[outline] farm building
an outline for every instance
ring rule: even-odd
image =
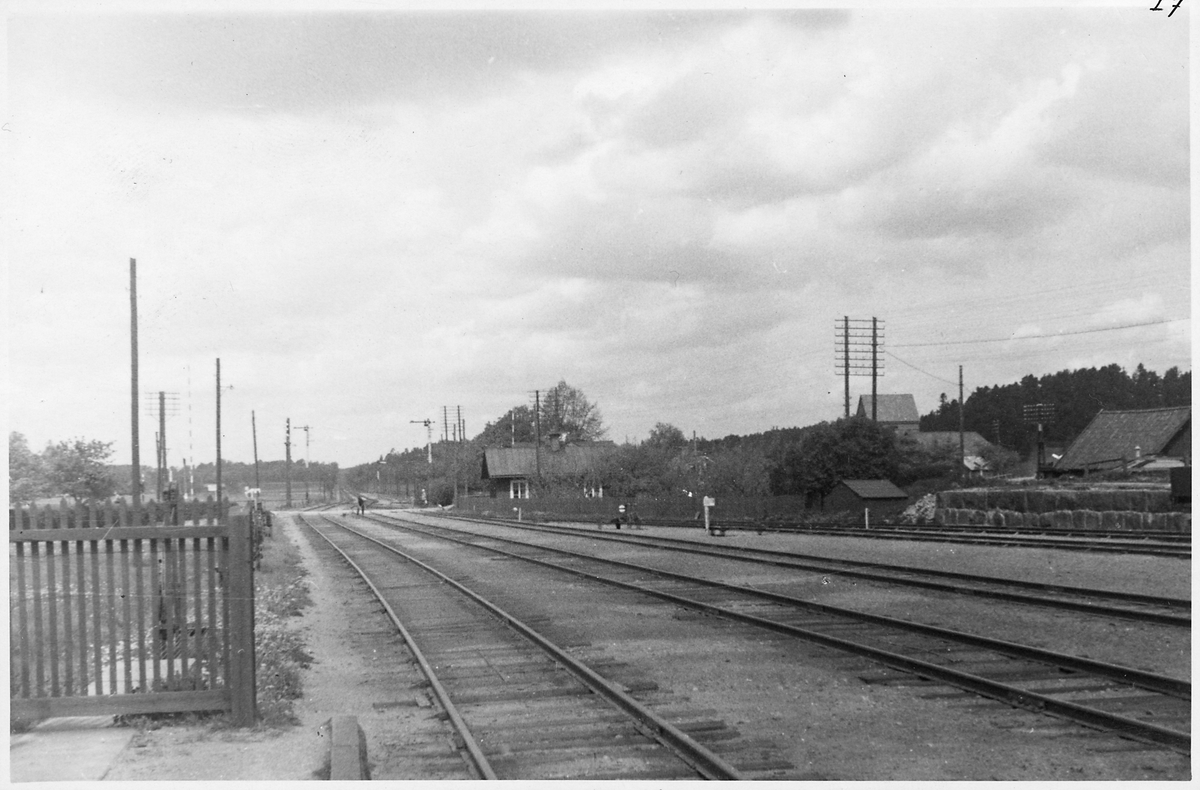
[[[900,435],[919,432],[919,416],[914,396],[910,394],[884,394],[875,396],[867,395],[860,396],[856,416],[871,418],[875,406],[875,421],[887,427],[894,427]]]
[[[540,472],[542,481],[556,487],[577,487],[581,494],[588,496],[603,496],[603,488],[599,483],[597,474],[600,463],[616,448],[613,442],[567,441],[556,433],[539,448],[535,444],[526,443],[504,448],[487,448],[483,454],[481,478],[489,482],[492,496],[507,496],[513,499],[525,499],[530,497]]]
[[[1190,406],[1136,410],[1101,410],[1054,465],[1055,474],[1083,474],[1126,467],[1143,469],[1168,468],[1190,462],[1191,446]]]
[[[900,512],[907,506],[909,499],[907,493],[888,480],[843,480],[823,499],[823,510],[837,512],[847,511],[858,512],[869,510],[872,518],[878,518]]]

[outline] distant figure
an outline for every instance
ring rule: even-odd
[[[358,501],[358,511],[360,515],[365,515],[365,500],[361,495],[357,497]]]

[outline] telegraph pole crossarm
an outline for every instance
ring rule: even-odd
[[[1044,431],[1044,425],[1053,420],[1055,409],[1053,404],[1045,403],[1023,404],[1023,421],[1027,424],[1037,424],[1037,470],[1036,477],[1043,478],[1046,465],[1045,456]]]

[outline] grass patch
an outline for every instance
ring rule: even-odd
[[[264,541],[262,560],[255,581],[255,607],[256,671],[258,709],[261,722],[270,725],[289,725],[297,723],[293,711],[293,702],[302,696],[302,670],[311,663],[312,657],[306,650],[300,632],[292,627],[290,619],[299,616],[312,602],[299,549],[283,536],[278,524],[272,535]]]

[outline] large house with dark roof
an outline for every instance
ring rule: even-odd
[[[887,427],[895,427],[898,434],[918,433],[920,418],[913,394],[881,394],[876,396],[860,395],[856,416],[861,417],[872,418],[874,412],[876,422]]]
[[[1101,410],[1054,464],[1053,472],[1057,474],[1078,474],[1122,468],[1148,469],[1181,466],[1191,461],[1190,406],[1135,410]]]
[[[489,482],[492,495],[520,499],[529,498],[540,475],[542,481],[558,486],[568,485],[577,486],[581,494],[588,496],[603,496],[603,488],[598,476],[600,463],[617,447],[612,441],[589,441],[569,442],[559,435],[553,435],[539,447],[531,442],[507,447],[485,449],[482,461],[481,478]]]

